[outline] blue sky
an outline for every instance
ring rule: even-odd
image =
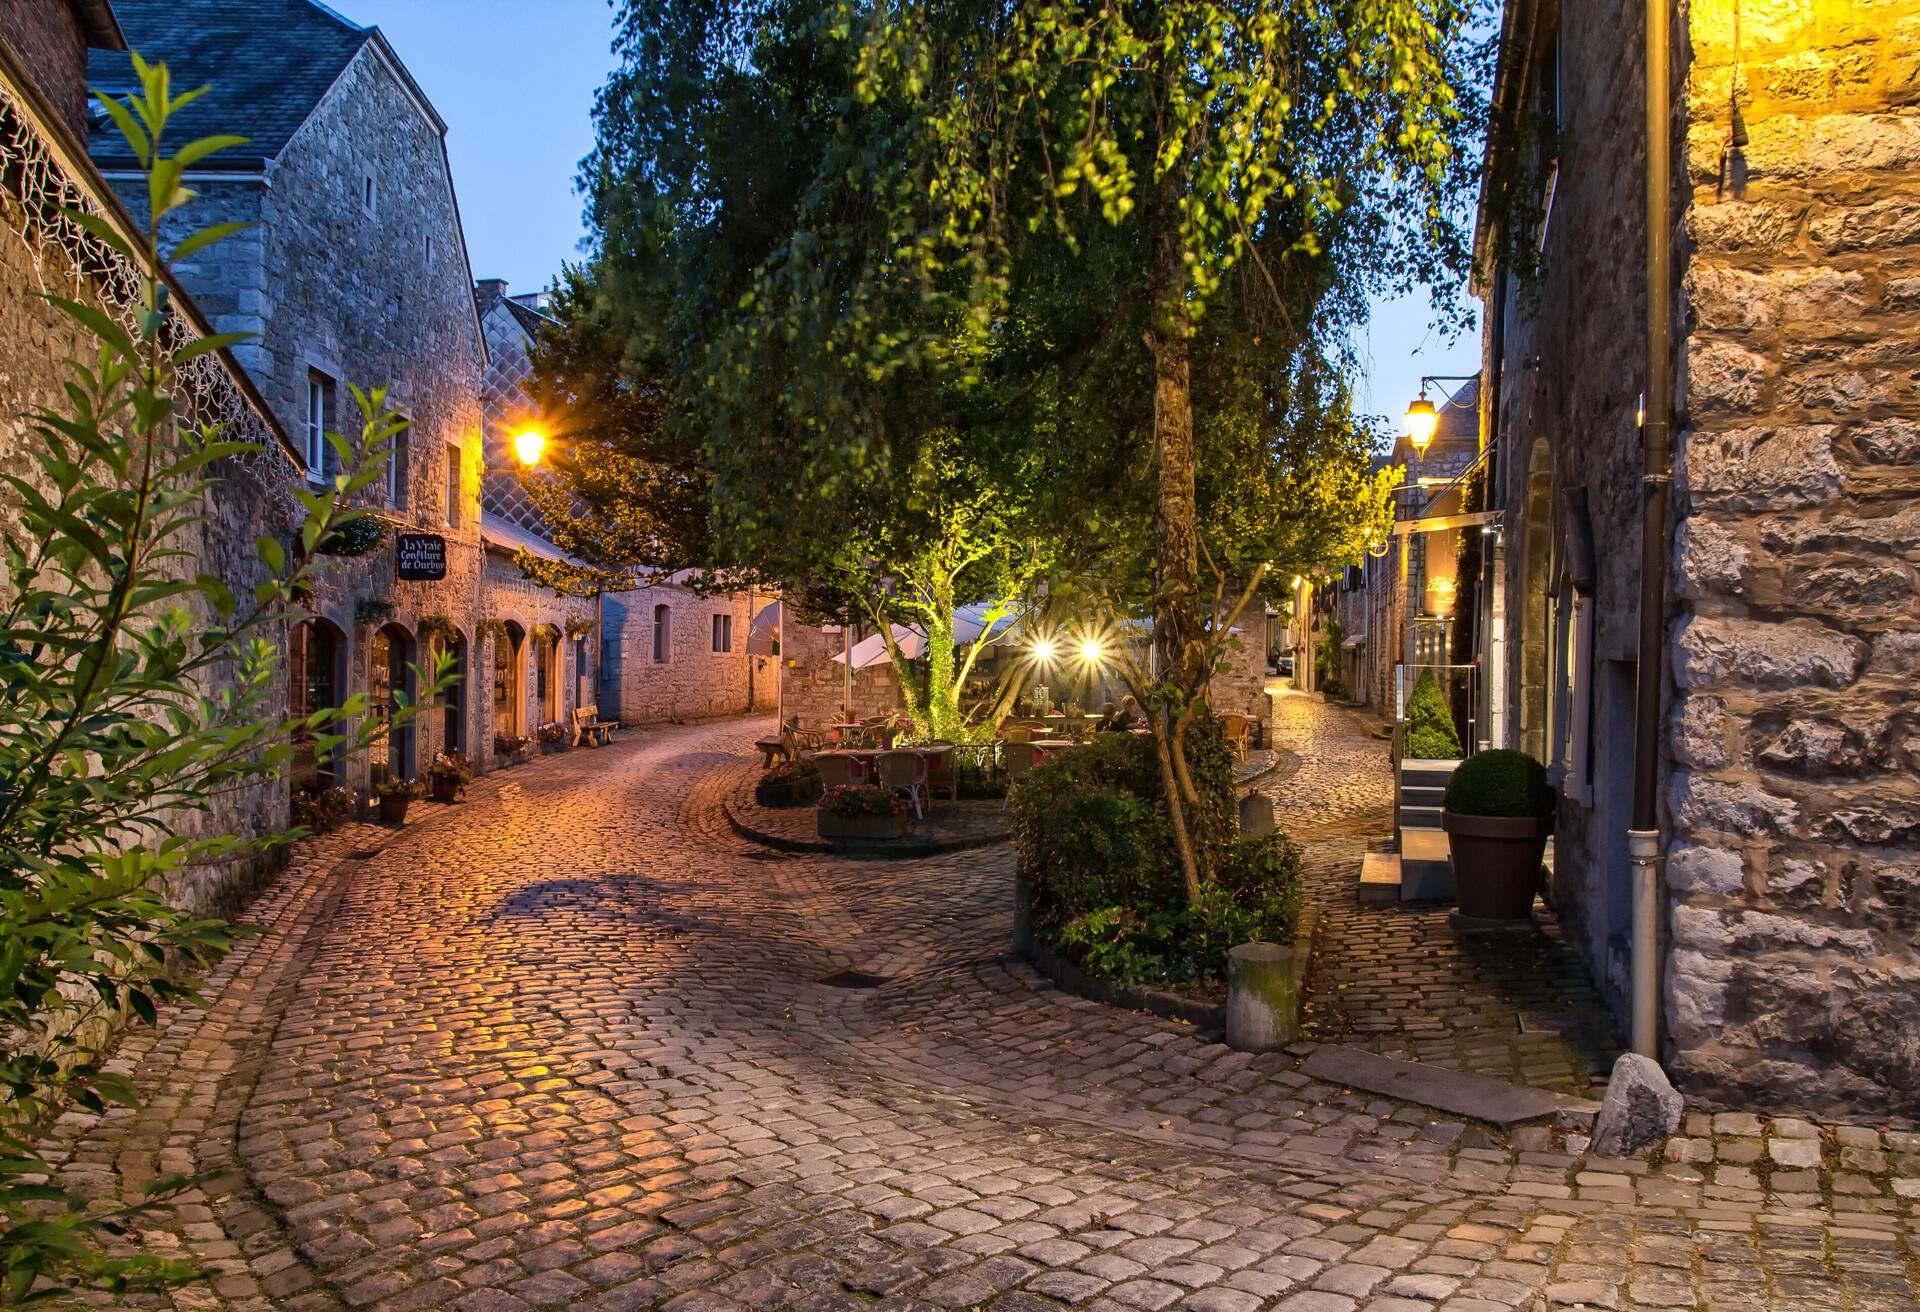
[[[577,259],[583,231],[580,200],[572,187],[577,164],[592,146],[591,104],[610,67],[611,9],[605,0],[330,0],[335,8],[356,22],[379,24],[449,126],[448,141],[475,277],[503,277],[519,292],[544,288],[565,260]],[[1478,368],[1478,338],[1470,333],[1451,343],[1429,327],[1432,316],[1427,296],[1423,291],[1405,300],[1377,303],[1361,354],[1365,367],[1357,400],[1362,410],[1399,419],[1424,374],[1465,374]]]

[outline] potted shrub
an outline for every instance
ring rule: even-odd
[[[542,754],[550,754],[566,750],[569,744],[567,729],[559,722],[549,722],[539,726],[536,731]]]
[[[878,785],[841,785],[828,790],[820,799],[816,813],[818,834],[826,839],[889,839],[904,836],[907,824],[908,803],[888,788]]]
[[[1407,704],[1404,743],[1404,758],[1424,760],[1452,760],[1461,758],[1464,754],[1449,706],[1433,670],[1422,670]]]
[[[436,802],[449,803],[457,801],[474,776],[473,764],[465,753],[443,751],[437,753],[427,772],[431,795]]]
[[[527,738],[510,734],[496,734],[494,738],[494,750],[496,758],[503,764],[517,763],[526,760]]]
[[[394,824],[404,824],[409,804],[422,795],[422,786],[416,781],[398,778],[390,778],[375,785],[372,791],[378,802],[380,818],[383,823]]]
[[[1542,764],[1520,750],[1496,749],[1471,756],[1454,771],[1445,791],[1442,827],[1448,834],[1460,914],[1477,919],[1516,921],[1530,919],[1547,840],[1552,831],[1555,796]]]
[[[779,762],[766,771],[756,785],[755,800],[764,807],[793,807],[809,804],[819,796],[821,785],[819,769],[812,761],[801,760]]]
[[[338,827],[353,811],[355,800],[352,790],[341,786],[321,787],[306,785],[295,788],[292,797],[292,818],[296,825],[317,832],[328,832]]]

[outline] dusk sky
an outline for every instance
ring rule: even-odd
[[[576,260],[584,231],[574,177],[579,160],[592,148],[592,98],[610,70],[611,9],[605,0],[335,0],[335,7],[355,22],[379,24],[449,126],[448,143],[475,278],[505,277],[515,292],[547,287],[563,261]],[[1359,388],[1359,408],[1398,420],[1425,374],[1465,374],[1478,368],[1479,342],[1471,332],[1451,343],[1429,327],[1433,313],[1423,291],[1404,301],[1377,304],[1362,356],[1368,367]]]

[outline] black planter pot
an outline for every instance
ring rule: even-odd
[[[404,795],[383,795],[378,798],[378,808],[381,821],[390,824],[403,824],[412,799]]]
[[[448,777],[431,776],[429,782],[432,799],[439,803],[452,803],[458,800],[461,785],[457,779]]]
[[[1523,921],[1531,918],[1533,901],[1538,889],[1546,842],[1552,831],[1552,818],[1471,816],[1442,811],[1442,827],[1448,835],[1454,873],[1458,909],[1462,916],[1491,921]]]

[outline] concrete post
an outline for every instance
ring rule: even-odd
[[[1232,948],[1228,955],[1228,995],[1226,1008],[1225,1039],[1228,1046],[1239,1051],[1263,1052],[1277,1049],[1297,1038],[1299,1001],[1296,990],[1293,947],[1255,941]]]

